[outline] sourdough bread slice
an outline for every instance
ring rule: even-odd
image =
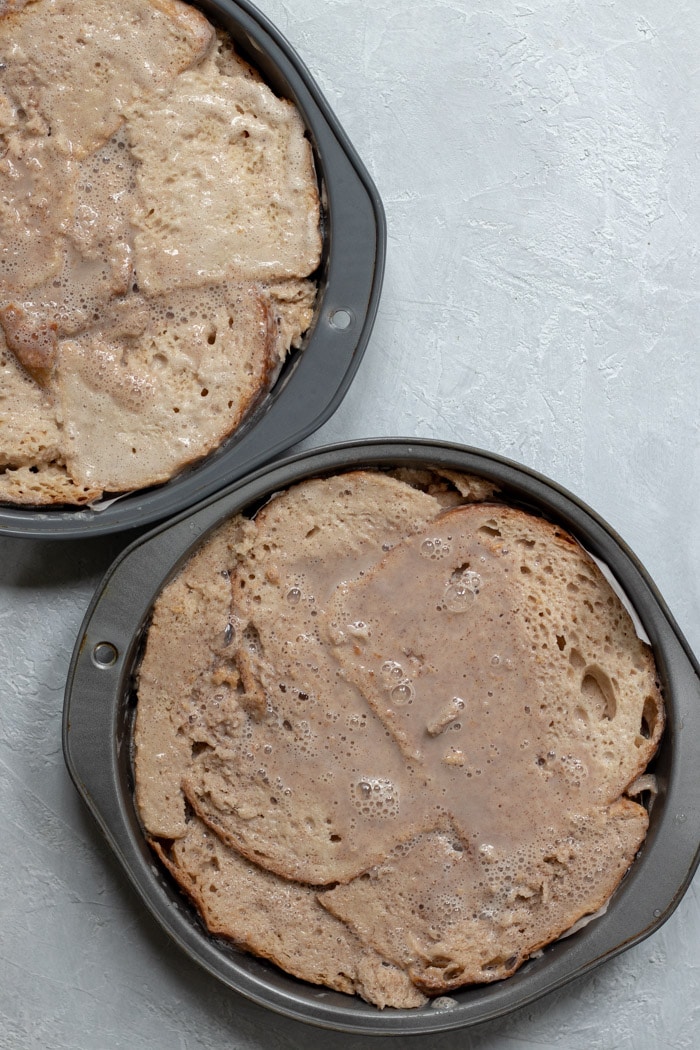
[[[295,977],[349,994],[357,994],[377,1007],[414,1008],[423,1005],[427,998],[413,984],[405,972],[362,943],[346,925],[318,905],[313,888],[284,880],[253,864],[228,847],[201,822],[191,819],[185,834],[167,849],[157,840],[152,843],[157,854],[199,909],[210,932],[228,938],[241,947],[274,963]]]
[[[511,507],[483,503],[450,510],[386,554],[370,572],[337,588],[328,606],[327,640],[348,679],[358,688],[409,760],[444,774],[447,797],[464,797],[459,785],[484,766],[480,786],[489,780],[493,789],[478,802],[496,822],[503,784],[524,783],[542,806],[580,797],[598,805],[613,802],[647,765],[658,744],[663,724],[662,704],[650,650],[638,639],[628,613],[597,566],[570,535],[551,523]],[[360,621],[366,626],[360,634],[351,627]]]
[[[155,603],[137,679],[138,702],[133,735],[136,798],[142,822],[149,835],[173,840],[184,836],[187,830],[185,800],[181,785],[197,751],[234,738],[242,719],[237,697],[238,675],[225,655],[230,644],[230,573],[236,562],[235,550],[248,525],[243,519],[235,519],[216,530],[189,560],[186,567],[165,589]]]
[[[275,498],[258,514],[232,582],[232,622],[235,633],[233,653],[245,688],[240,700],[247,710],[245,733],[235,754],[204,752],[197,756],[185,781],[186,796],[195,810],[223,839],[254,860],[285,877],[321,884],[347,880],[386,853],[396,839],[398,806],[414,812],[399,834],[408,838],[429,825],[431,819],[423,806],[425,776],[408,766],[356,689],[341,679],[320,634],[325,607],[339,581],[368,570],[388,546],[441,510],[435,498],[380,474],[359,472],[302,484]],[[370,801],[363,796],[367,783],[373,785]]]
[[[348,925],[360,939],[402,968],[419,988],[431,995],[447,992],[468,983],[492,982],[512,975],[533,953],[568,930],[584,914],[593,913],[607,901],[634,859],[648,824],[646,810],[625,798],[605,809],[575,816],[553,836],[528,830],[515,849],[498,849],[489,843],[464,842],[455,831],[432,831],[406,847],[396,849],[382,865],[350,883],[318,894],[320,903]]]
[[[150,299],[138,297],[130,304],[132,320],[142,319],[143,331],[123,333],[119,325],[112,327],[111,316],[77,336],[60,341],[55,382],[60,415],[64,422],[65,457],[70,473],[77,481],[117,493],[158,484],[218,446],[239,424],[246,413],[272,382],[279,359],[277,335],[268,301],[256,288],[231,285],[181,290],[178,294]]]
[[[220,73],[215,53],[204,62],[126,110],[129,147],[138,162],[136,206],[132,218],[135,228],[135,262],[141,288],[152,296],[175,289],[232,280],[242,282],[305,278],[316,269],[320,255],[319,206],[311,150],[299,112],[291,102],[276,97],[264,83],[251,77],[244,63],[238,75]]]

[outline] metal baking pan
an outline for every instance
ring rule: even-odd
[[[207,458],[157,488],[127,494],[101,510],[0,506],[0,534],[56,539],[103,535],[154,523],[187,508],[253,470],[313,432],[332,415],[348,389],[366,347],[378,305],[384,267],[386,232],[382,203],[370,177],[308,70],[278,30],[247,0],[200,0],[194,5],[230,35],[241,54],[257,68],[276,93],[293,101],[302,115],[313,148],[322,204],[324,249],[318,276],[319,290],[314,317],[301,349],[289,357],[271,392],[238,430]]]
[[[67,680],[63,735],[64,755],[73,781],[148,908],[183,951],[230,987],[275,1011],[326,1028],[366,1034],[423,1034],[473,1025],[506,1014],[571,981],[651,934],[669,918],[688,886],[700,859],[700,668],[651,579],[626,545],[596,514],[570,493],[533,471],[486,452],[446,443],[384,439],[334,446],[291,457],[260,471],[134,542],[111,567],[94,596],[78,638]],[[232,514],[255,511],[271,494],[303,479],[355,468],[440,467],[476,474],[497,482],[504,498],[531,509],[564,526],[596,557],[607,564],[633,605],[652,644],[667,706],[667,727],[653,767],[659,787],[643,849],[602,916],[571,937],[556,942],[505,981],[465,988],[450,995],[455,1004],[446,1009],[378,1010],[356,998],[306,984],[206,933],[194,910],[158,866],[143,837],[133,803],[130,743],[134,702],[132,680],[151,606],[158,593],[208,531]]]

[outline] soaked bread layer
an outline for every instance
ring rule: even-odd
[[[647,812],[624,794],[655,753],[665,720],[653,660],[616,594],[578,543],[558,526],[493,499],[495,493],[466,478],[359,471],[302,483],[274,497],[251,522],[241,517],[221,528],[157,602],[139,679],[135,748],[137,799],[145,829],[156,840],[175,843],[206,827],[218,845],[279,881],[315,888],[317,902],[426,995],[507,976],[537,949],[604,904],[628,868],[647,831]],[[178,849],[161,845],[176,872]],[[202,644],[193,645],[195,617]]]

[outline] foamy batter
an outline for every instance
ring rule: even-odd
[[[90,502],[105,492],[120,492],[161,482],[219,445],[270,385],[290,347],[298,346],[312,316],[316,285],[310,279],[320,260],[319,203],[310,145],[296,107],[276,97],[197,10],[175,0],[126,0],[116,8],[107,0],[33,0],[6,5],[0,19],[0,365],[0,500],[29,504]]]

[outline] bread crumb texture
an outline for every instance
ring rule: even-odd
[[[106,493],[124,492],[161,483],[218,447],[268,391],[290,349],[299,346],[312,317],[321,247],[319,199],[310,143],[296,107],[276,95],[197,10],[177,0],[90,0],[14,0],[0,5],[0,459],[0,502],[30,505],[86,504]]]
[[[134,760],[137,805],[145,833],[165,866],[200,912],[208,928],[305,980],[361,996],[379,1007],[418,1007],[463,985],[505,979],[522,963],[609,899],[635,858],[647,832],[648,812],[626,792],[646,769],[662,736],[664,712],[653,659],[616,594],[577,540],[553,523],[505,504],[489,482],[448,472],[399,470],[394,472],[357,471],[302,482],[273,497],[253,518],[235,517],[206,540],[156,601],[137,678]]]

